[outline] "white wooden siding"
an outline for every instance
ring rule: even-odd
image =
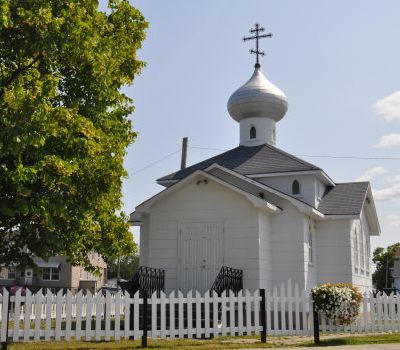
[[[224,264],[232,267],[244,269],[245,282],[246,288],[253,289],[259,288],[259,278],[258,265],[254,263],[254,259],[258,259],[259,252],[258,245],[258,214],[253,205],[242,195],[232,191],[213,181],[198,184],[196,179],[179,190],[162,199],[153,206],[149,215],[148,246],[148,258],[143,260],[148,260],[148,266],[166,269],[166,283],[165,287],[167,293],[180,287],[178,279],[180,268],[179,253],[179,229],[181,225],[190,222],[219,222],[224,224],[224,241],[223,254]],[[253,272],[256,268],[255,278]],[[212,288],[210,284],[207,288]]]
[[[348,283],[352,283],[352,260],[350,240],[351,220],[344,220],[316,221],[316,243],[317,263],[318,283],[328,283],[326,282],[337,283],[341,282]]]

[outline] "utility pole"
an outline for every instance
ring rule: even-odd
[[[388,275],[389,271],[388,264],[389,256],[388,258],[388,254],[387,252],[386,261],[386,267],[385,282],[385,288],[388,288]]]
[[[120,259],[118,256],[117,263],[117,281],[121,280],[120,279]]]

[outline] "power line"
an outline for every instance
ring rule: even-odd
[[[199,147],[191,146],[188,148],[193,149],[207,150],[218,151],[228,151],[227,149],[211,148],[203,147]]]
[[[142,168],[132,173],[134,175],[161,162],[167,159],[180,152],[182,151],[180,149],[167,155],[151,163],[150,163]]]
[[[301,157],[305,157],[324,158],[345,159],[367,160],[400,160],[400,157],[371,157],[351,156],[342,156],[322,155],[313,155],[299,154],[295,156]]]
[[[369,160],[400,160],[400,157],[373,157],[353,156],[344,156],[324,155],[320,155],[300,154],[295,154],[295,156],[302,157],[324,158],[343,159],[348,159]],[[205,150],[216,151],[229,151],[226,149],[213,148],[192,146],[188,148],[195,149]]]
[[[321,158],[340,159],[365,160],[400,160],[400,157],[373,157],[351,156],[344,156],[322,155],[298,154],[294,156],[301,157]],[[182,151],[179,149],[147,165],[132,173],[134,175],[143,171],[167,159]],[[224,151],[222,152],[229,151],[226,149],[214,148],[206,147],[190,146],[189,149],[194,149],[214,151]]]

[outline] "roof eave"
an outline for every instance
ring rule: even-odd
[[[128,222],[130,225],[131,226],[142,226],[143,224],[143,218],[142,214],[138,213],[137,211],[133,211],[129,216],[129,218]]]
[[[330,220],[335,220],[352,219],[358,219],[360,216],[360,214],[325,214],[325,219]]]
[[[158,179],[156,180],[157,184],[167,187],[179,181],[180,180],[166,180]]]
[[[368,184],[368,186],[364,200],[363,204],[363,208],[366,208],[367,219],[371,229],[370,234],[372,236],[378,236],[381,234],[381,230],[379,222],[378,214],[377,213],[376,208],[373,197],[372,189],[370,184]]]
[[[303,171],[290,171],[282,172],[270,173],[250,174],[246,174],[247,177],[252,178],[262,178],[269,177],[284,176],[305,175],[319,175],[322,180],[328,185],[335,186],[335,184],[331,178],[322,170],[305,170]]]

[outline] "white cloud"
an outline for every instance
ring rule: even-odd
[[[399,90],[377,101],[373,106],[376,112],[387,121],[400,120],[400,90]]]
[[[379,148],[393,146],[400,145],[400,134],[387,134],[382,136],[378,143],[374,145],[374,147]]]
[[[388,220],[389,225],[394,226],[400,226],[400,215],[387,215],[386,218],[387,222]]]
[[[385,188],[380,190],[374,190],[373,193],[375,199],[378,200],[382,201],[399,200],[400,198],[400,183],[397,183],[390,187]]]
[[[387,171],[384,167],[378,166],[380,167],[376,167],[369,169],[364,173],[355,179],[355,181],[370,181],[377,176],[387,173]]]
[[[385,181],[391,183],[396,182],[400,182],[400,175],[393,175],[385,177]]]

